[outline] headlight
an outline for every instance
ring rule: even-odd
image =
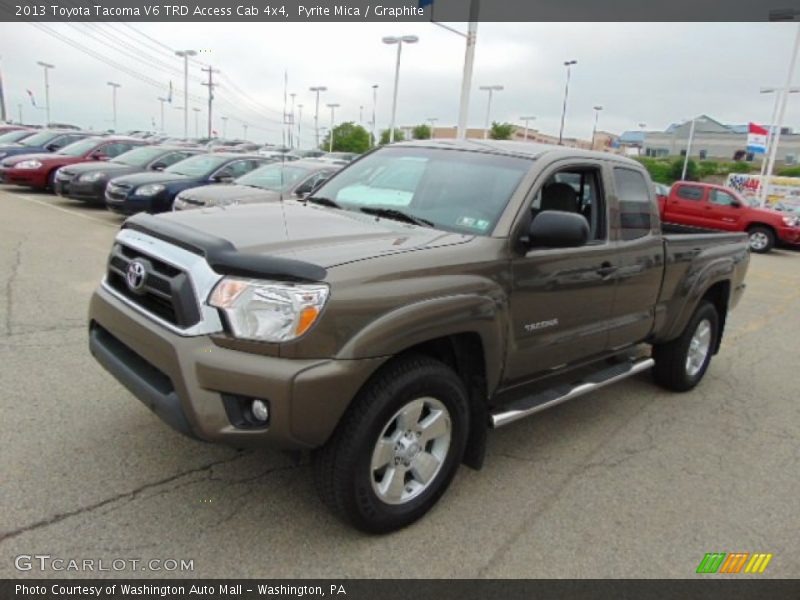
[[[36,169],[42,166],[41,162],[37,160],[25,160],[13,165],[17,168],[26,169]]]
[[[89,172],[91,173],[84,174],[80,176],[80,181],[89,182],[95,182],[104,178],[105,178],[106,174],[102,172]]]
[[[210,297],[209,304],[223,311],[234,336],[238,338],[272,342],[284,342],[298,338],[310,329],[317,320],[329,296],[329,287],[325,284],[291,284],[231,277],[226,277],[217,284]]]
[[[160,184],[149,184],[140,187],[136,190],[135,194],[141,196],[152,196],[158,194],[166,188]]]

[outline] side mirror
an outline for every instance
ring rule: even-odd
[[[49,151],[50,152],[54,152],[62,148],[62,145],[56,143],[52,143],[45,146],[45,149]]]
[[[223,173],[214,176],[213,179],[215,182],[222,183],[228,183],[232,182],[234,178],[229,174]]]
[[[167,166],[166,164],[161,162],[157,162],[151,166],[151,169],[155,171],[163,171]]]
[[[530,224],[528,240],[529,247],[563,248],[578,247],[585,245],[589,238],[589,226],[586,218],[579,214],[559,211],[546,211],[538,214]]]
[[[731,203],[731,207],[736,208],[741,208],[742,206],[742,204],[740,202],[736,201],[732,201]]]
[[[97,152],[92,155],[93,160],[104,161],[108,160],[109,157],[105,154],[101,152]]]

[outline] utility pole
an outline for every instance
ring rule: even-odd
[[[201,68],[201,71],[208,73],[208,82],[200,84],[207,87],[208,87],[208,138],[212,139],[212,106],[214,97],[213,92],[213,88],[217,86],[218,84],[213,83],[213,74],[221,72],[217,69],[213,69],[209,64],[209,68]]]
[[[106,83],[112,88],[112,113],[113,115],[112,120],[114,133],[117,133],[117,104],[116,100],[117,94],[117,89],[122,85],[117,83],[110,81]]]
[[[2,74],[2,67],[0,62],[0,122],[7,121],[7,116],[4,92]]]
[[[198,54],[193,50],[175,51],[175,55],[184,59],[184,139],[188,139],[188,112],[189,108],[188,97],[188,64],[189,58]]]
[[[164,103],[168,101],[168,99],[163,97],[158,97],[157,99],[160,103],[160,129],[161,133],[165,133],[164,124]]]
[[[46,112],[46,126],[49,125],[51,118],[51,110],[49,88],[49,80],[48,73],[49,69],[55,68],[54,65],[39,61],[38,60],[37,65],[43,67],[44,71],[45,90]]]

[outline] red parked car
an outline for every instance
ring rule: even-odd
[[[25,186],[40,189],[53,189],[56,171],[63,166],[91,161],[104,161],[113,158],[138,146],[148,144],[145,140],[134,138],[109,136],[111,137],[90,137],[75,142],[53,153],[23,154],[12,156],[2,161],[0,168],[0,182]]]
[[[793,214],[782,213],[774,210],[749,206],[746,200],[736,191],[720,185],[683,181],[673,183],[668,197],[663,201],[659,197],[659,206],[662,222],[700,228],[744,232],[750,233],[750,250],[757,253],[767,253],[777,244],[800,247],[800,217]]]
[[[0,135],[8,132],[13,131],[24,129],[29,129],[25,126],[8,124],[4,123],[0,123]]]

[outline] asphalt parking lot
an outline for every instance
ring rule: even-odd
[[[726,338],[702,385],[690,394],[676,395],[657,389],[645,374],[491,433],[485,468],[478,473],[463,467],[446,496],[425,519],[398,533],[384,537],[364,536],[333,519],[317,499],[309,465],[269,451],[238,451],[187,440],[166,427],[94,362],[88,351],[85,318],[89,296],[101,278],[108,249],[121,218],[52,196],[0,186],[0,379],[2,386],[0,577],[98,576],[291,577],[654,577],[691,578],[706,552],[770,552],[774,557],[762,577],[800,577],[800,538],[797,527],[800,451],[799,353],[800,327],[800,254],[784,251],[752,256],[746,295],[729,319]],[[136,571],[82,573],[17,571],[13,557],[23,554],[81,559],[193,559],[194,572]]]

